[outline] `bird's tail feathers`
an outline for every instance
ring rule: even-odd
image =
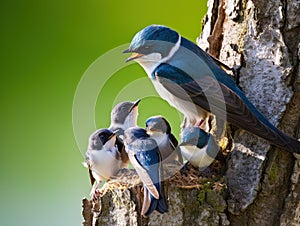
[[[300,153],[300,142],[296,139],[287,135],[278,129],[269,122],[254,106],[245,96],[244,96],[237,100],[241,105],[243,105],[243,110],[237,115],[233,106],[231,110],[227,115],[227,120],[233,124],[254,134],[265,139],[266,140],[279,147],[294,153]],[[246,104],[241,104],[241,103],[245,102]]]
[[[168,212],[168,205],[164,194],[162,193],[164,192],[159,192],[159,199],[155,199],[151,194],[145,186],[144,188],[144,200],[142,208],[141,214],[145,216],[149,216],[154,210],[156,210],[160,213],[163,213]],[[164,191],[163,189],[161,190],[159,188],[159,191]]]
[[[300,154],[300,142],[296,139],[284,133],[269,123],[267,125],[263,122],[253,117],[255,119],[249,123],[249,126],[245,126],[245,124],[238,122],[234,123],[234,124],[243,129],[247,130],[252,133],[257,135],[258,136],[263,138],[273,144],[281,148],[294,153]]]
[[[158,212],[163,213],[168,212],[168,205],[164,196],[163,198],[161,198],[158,200],[156,201],[158,201],[156,209]]]
[[[289,136],[281,131],[279,130],[277,131],[279,135],[280,135],[282,140],[284,141],[282,147],[283,148],[297,154],[300,154],[300,142],[296,139],[290,136]]]

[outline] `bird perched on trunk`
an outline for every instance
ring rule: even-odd
[[[155,210],[161,213],[164,213],[168,211],[168,207],[165,195],[163,179],[163,171],[161,161],[162,161],[159,149],[154,139],[150,138],[145,129],[137,127],[127,129],[124,133],[124,144],[128,153],[129,158],[131,163],[136,170],[139,176],[143,183],[144,189],[144,199],[142,208],[141,213],[144,216],[148,216]]]
[[[129,163],[129,159],[124,147],[123,140],[123,135],[125,130],[131,127],[133,127],[137,126],[138,108],[138,104],[140,103],[140,99],[136,100],[138,101],[133,102],[125,101],[127,102],[122,102],[114,106],[114,107],[111,112],[111,123],[109,127],[109,129],[115,132],[116,132],[117,136],[116,144],[117,144],[119,152],[120,152],[122,160],[123,160],[123,164],[121,168],[123,168],[127,167]]]
[[[155,140],[159,148],[162,157],[163,163],[170,163],[174,161],[175,160],[181,163],[183,163],[181,152],[176,149],[177,145],[178,147],[178,142],[174,135],[171,132],[171,127],[169,123],[164,117],[160,116],[152,116],[146,120],[146,130],[149,136]]]
[[[134,37],[129,47],[124,53],[133,53],[127,61],[134,60],[138,62],[146,71],[159,95],[177,109],[182,112],[189,122],[188,126],[199,126],[204,129],[210,114],[214,114],[217,118],[225,120],[234,125],[250,132],[282,148],[295,153],[300,153],[300,142],[293,138],[285,134],[270,123],[254,106],[246,97],[229,75],[225,72],[213,58],[194,43],[182,37],[175,31],[167,27],[158,25],[151,25],[138,32]]]
[[[199,168],[199,173],[203,172],[214,160],[218,153],[220,148],[214,138],[211,134],[206,132],[198,127],[187,127],[182,130],[181,135],[181,143],[178,145],[184,158],[188,160],[193,166]]]
[[[85,166],[89,169],[90,179],[93,186],[91,192],[93,199],[97,199],[98,188],[99,184],[104,180],[109,178],[114,177],[121,168],[124,163],[122,160],[121,155],[116,144],[117,137],[116,133],[108,129],[99,129],[90,135],[88,147],[86,154]]]
[[[85,165],[89,170],[90,179],[93,186],[91,193],[94,199],[96,199],[98,191],[97,189],[102,180],[111,178],[111,177],[115,176],[120,169],[127,167],[129,163],[129,159],[124,146],[122,138],[125,129],[136,125],[138,113],[138,105],[141,100],[138,100],[134,102],[122,102],[116,105],[113,109],[111,113],[111,123],[109,129],[100,129],[96,131],[90,136],[89,141],[88,149],[86,153],[86,158]]]

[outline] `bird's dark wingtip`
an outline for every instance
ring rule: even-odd
[[[158,200],[158,204],[157,205],[156,210],[161,213],[165,213],[168,212],[168,205],[165,198],[160,198],[162,199]]]
[[[292,152],[296,154],[300,154],[300,140],[298,140],[292,137],[290,137],[285,134],[284,133],[285,137],[285,140],[287,140],[285,148],[284,146],[283,148]]]
[[[165,199],[158,199],[160,200],[154,199],[156,200],[152,200],[148,210],[142,215],[147,216],[148,216],[155,210],[162,214],[168,212],[168,206]]]
[[[141,214],[144,216],[148,216],[155,210],[162,214],[168,212],[168,205],[165,196],[162,192],[164,192],[164,189],[161,190],[159,194],[160,196],[160,198],[159,199],[155,199],[150,193],[146,187],[144,190],[144,202],[142,208]]]

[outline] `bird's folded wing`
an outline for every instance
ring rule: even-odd
[[[92,171],[89,167],[89,175],[91,184],[92,186],[95,182],[95,179],[92,174]]]
[[[135,154],[131,152],[129,152],[128,156],[131,163],[136,170],[139,176],[143,183],[147,188],[152,195],[157,199],[159,199],[159,193],[154,184],[146,169],[144,169],[143,165],[142,167],[136,158]]]
[[[282,137],[277,135],[279,133],[274,131],[274,127],[256,110],[254,110],[254,106],[247,100],[241,98],[237,93],[230,89],[225,85],[218,81],[213,77],[209,75],[195,77],[193,78],[189,75],[180,69],[170,65],[168,65],[167,70],[165,65],[161,65],[154,73],[156,78],[170,93],[183,100],[192,102],[204,109],[218,116],[224,117],[225,120],[239,127],[247,130],[272,142],[279,145],[285,143]],[[244,103],[247,102],[249,106]],[[248,108],[251,107],[252,111]],[[255,113],[251,112],[255,111]]]
[[[229,66],[222,62],[218,59],[211,55],[209,55],[214,61],[218,66],[225,70],[232,71],[234,71],[234,68],[229,67]],[[230,73],[229,76],[231,76]]]
[[[151,203],[151,199],[149,198],[149,194],[147,189],[145,189],[144,192],[144,197],[141,213],[144,217],[145,216],[150,207]]]
[[[82,163],[84,167],[88,168],[89,174],[91,184],[92,186],[95,182],[95,179],[92,174],[92,171],[90,165],[88,161],[85,161]]]
[[[155,76],[162,85],[171,93],[179,98],[189,102],[193,102],[208,111],[211,111],[210,108],[218,109],[224,113],[225,113],[226,109],[221,109],[225,107],[225,102],[222,88],[217,80],[209,75],[196,77],[192,77],[180,69],[171,65],[161,65],[154,72]]]

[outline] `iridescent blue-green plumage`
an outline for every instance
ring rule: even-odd
[[[136,34],[132,41],[128,50],[125,50],[124,53],[129,52],[137,52],[145,55],[154,52],[158,52],[158,51],[163,55],[161,56],[166,56],[169,52],[170,45],[167,44],[170,43],[176,43],[176,40],[177,42],[179,36],[177,32],[170,29],[166,27],[160,26],[150,26],[145,28]],[[160,41],[164,42],[164,45],[157,46],[159,45],[155,42]]]
[[[295,153],[300,153],[300,142],[293,138],[285,134],[270,123],[254,106],[247,98],[233,80],[219,65],[213,58],[194,43],[182,37],[175,31],[164,26],[156,25],[151,25],[139,32],[132,41],[127,52],[140,53],[129,59],[134,59],[142,65],[151,79],[159,95],[180,111],[192,122],[198,121],[200,118],[207,117],[207,112],[213,113],[218,118],[223,118],[232,124],[265,139],[279,147]]]
[[[156,140],[151,139],[144,129],[136,127],[135,128],[131,128],[125,131],[124,136],[124,142],[131,162],[141,179],[144,185],[144,200],[142,209],[141,213],[146,216],[150,215],[154,210],[156,210],[161,213],[168,212],[168,207],[165,195],[163,179],[163,175],[160,152],[155,141]]]

